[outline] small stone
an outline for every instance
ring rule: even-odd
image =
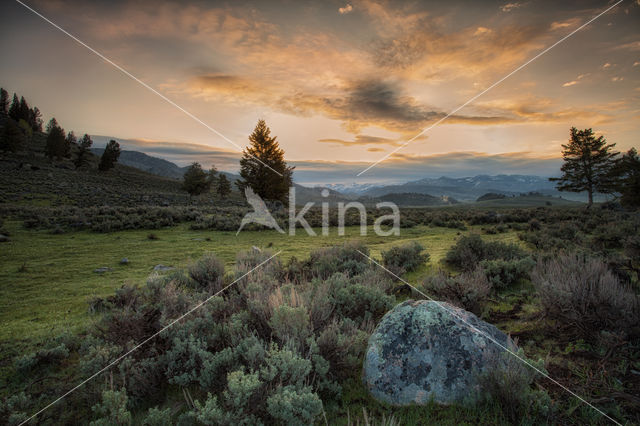
[[[252,250],[256,252],[261,252],[261,249],[255,246],[252,246]]]
[[[107,272],[112,271],[112,268],[108,267],[102,267],[94,269],[94,273],[98,273],[101,274]]]
[[[120,264],[123,265],[129,264],[129,262],[128,258],[125,257],[120,260]]]
[[[161,264],[157,264],[159,265],[154,266],[153,270],[159,272],[174,270],[175,268],[171,266],[166,266]]]
[[[10,238],[8,236],[0,234],[0,242],[9,242],[10,240]]]

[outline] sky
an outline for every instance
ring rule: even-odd
[[[238,170],[237,159],[258,119],[265,119],[295,168],[294,179],[302,183],[396,182],[435,176],[468,176],[478,174],[517,174],[558,175],[561,145],[567,141],[570,127],[592,128],[622,151],[639,146],[640,116],[640,0],[627,0],[458,111],[361,176],[357,174],[523,64],[613,4],[606,1],[385,1],[363,0],[337,1],[135,1],[21,0],[202,121],[198,123],[15,1],[7,0],[0,5],[0,85],[27,98],[49,118],[55,116],[64,129],[115,138],[127,149],[135,149],[185,165],[195,160],[231,172]]]

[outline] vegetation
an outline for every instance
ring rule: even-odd
[[[99,165],[98,167],[100,171],[107,171],[113,168],[119,157],[120,153],[120,147],[118,143],[114,140],[110,140],[106,146],[104,151],[100,159]]]
[[[218,180],[217,192],[220,197],[224,199],[228,197],[231,192],[231,185],[229,181],[226,176],[227,175],[221,174]]]
[[[52,118],[47,125],[46,132],[47,130],[47,136],[45,152],[49,159],[55,159],[59,160],[67,156],[70,150],[67,139],[63,128],[59,126],[56,119]]]
[[[202,194],[209,191],[211,186],[211,174],[205,172],[200,164],[195,161],[186,171],[183,178],[183,189],[188,192],[192,196]]]
[[[264,120],[259,120],[253,132],[249,137],[250,145],[243,151],[243,155],[240,161],[240,174],[243,180],[237,183],[241,190],[248,186],[258,195],[265,200],[279,201],[283,203],[288,203],[288,193],[292,183],[293,167],[288,167],[284,157],[284,151],[280,148],[276,138],[271,136],[270,131]]]
[[[595,191],[606,193],[611,192],[611,170],[615,162],[615,158],[618,153],[611,151],[615,144],[608,144],[602,135],[596,138],[592,129],[579,130],[572,126],[569,144],[563,145],[563,157],[564,163],[561,168],[563,175],[559,178],[551,178],[550,180],[558,182],[558,189],[562,191],[580,192],[587,191],[589,208],[593,203],[593,195]]]

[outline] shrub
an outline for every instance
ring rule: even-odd
[[[381,289],[356,282],[347,275],[342,273],[337,273],[327,280],[330,287],[330,296],[333,300],[336,316],[349,318],[356,321],[375,320],[379,319],[383,315],[392,308],[395,300],[393,296],[385,294]]]
[[[171,409],[169,408],[162,410],[156,407],[154,407],[149,409],[147,415],[143,421],[141,426],[169,426],[173,425],[171,413]]]
[[[206,253],[196,262],[188,268],[188,273],[192,281],[195,285],[196,289],[204,289],[211,293],[218,291],[223,288],[224,270],[224,263],[212,253]]]
[[[424,280],[421,286],[424,293],[436,300],[440,300],[445,301],[469,311],[479,314],[481,311],[485,302],[491,291],[491,285],[487,278],[486,274],[482,268],[477,268],[471,272],[466,272],[454,277],[441,270],[436,273],[429,276]]]
[[[23,392],[21,392],[10,396],[3,400],[0,400],[0,418],[4,418],[7,425],[13,426],[16,425],[20,425],[27,421],[30,416],[27,411],[31,410],[29,397]]]
[[[632,327],[638,326],[640,319],[639,298],[630,287],[621,283],[612,273],[604,262],[598,259],[571,255],[563,255],[547,260],[539,261],[532,273],[532,280],[539,294],[541,302],[547,316],[566,326],[576,327],[580,334],[590,337],[602,330],[628,331]]]
[[[547,423],[546,419],[551,413],[551,399],[545,391],[532,389],[532,383],[538,372],[509,352],[502,352],[500,357],[492,359],[488,362],[487,369],[478,376],[478,388],[477,403],[491,407],[497,405],[502,413],[511,424],[520,424],[523,419],[529,420],[536,419],[541,423]],[[543,360],[536,361],[526,360],[538,370],[545,372]],[[510,349],[521,358],[526,359],[522,350],[513,345]]]
[[[314,424],[315,419],[322,413],[322,402],[318,396],[312,391],[310,387],[303,387],[301,390],[291,386],[285,386],[277,389],[275,393],[269,396],[267,400],[267,408],[268,412],[278,424],[290,425],[292,426],[304,424]]]
[[[503,290],[515,284],[519,281],[524,279],[528,279],[531,271],[535,265],[535,261],[530,257],[524,257],[526,258],[511,260],[487,260],[480,262],[480,266],[484,269],[485,273],[493,288],[497,290]]]
[[[131,414],[127,409],[127,402],[128,400],[126,390],[124,389],[119,391],[107,390],[102,393],[102,402],[92,407],[92,410],[100,417],[89,424],[92,426],[97,426],[130,425],[132,422],[132,418]]]
[[[507,244],[500,242],[485,242],[478,234],[469,234],[471,235],[461,237],[457,242],[447,253],[445,259],[449,264],[465,271],[470,271],[476,268],[479,262],[486,260],[494,260],[499,259],[510,260],[524,258],[526,254],[523,249],[514,244]]]
[[[384,266],[396,275],[400,275],[406,272],[414,271],[428,261],[429,257],[427,253],[422,253],[424,249],[417,241],[400,246],[395,246],[386,251],[382,251],[382,262]]]
[[[337,246],[316,250],[311,252],[309,262],[312,276],[324,279],[328,278],[334,274],[339,272],[352,276],[360,274],[370,267],[369,260],[364,255],[369,255],[369,249],[360,242],[345,243],[343,246]]]

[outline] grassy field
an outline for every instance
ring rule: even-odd
[[[187,224],[155,231],[125,231],[106,234],[79,232],[56,235],[41,231],[24,230],[16,222],[5,224],[11,233],[11,241],[2,245],[0,263],[0,321],[3,325],[0,331],[0,344],[34,341],[66,329],[78,331],[88,322],[87,300],[93,296],[109,295],[125,282],[142,283],[152,272],[154,266],[160,264],[182,268],[206,252],[213,252],[232,267],[237,253],[255,246],[263,248],[270,246],[273,252],[282,251],[281,258],[286,262],[293,256],[304,258],[315,248],[343,243],[347,240],[359,239],[369,246],[374,257],[391,246],[407,241],[420,241],[431,256],[430,267],[439,261],[454,242],[459,231],[452,229],[420,226],[401,230],[401,235],[396,237],[379,237],[370,229],[367,236],[359,236],[359,227],[347,227],[345,236],[310,236],[300,229],[294,237],[271,231],[242,232],[237,237],[234,232],[206,231],[192,231]],[[509,241],[518,240],[514,232],[485,237]],[[93,271],[101,267],[109,267],[113,270],[100,274]],[[120,259],[127,257],[130,264],[120,265]],[[148,239],[150,232],[158,239]],[[424,270],[409,276],[413,279]]]

